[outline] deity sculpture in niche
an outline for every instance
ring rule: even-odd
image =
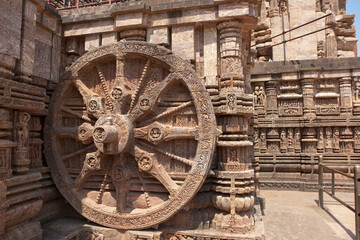
[[[262,129],[261,131],[260,138],[260,144],[261,152],[266,152],[266,129]]]
[[[326,131],[325,146],[325,151],[327,152],[331,152],[332,150],[332,130],[329,126],[327,129],[326,127]]]
[[[17,114],[16,134],[17,146],[14,151],[13,167],[13,171],[16,173],[20,173],[21,174],[26,173],[29,169],[30,162],[28,150],[29,142],[29,134],[28,125],[30,118],[30,114],[29,114],[25,112],[21,112]]]
[[[254,97],[254,101],[255,105],[260,106],[264,106],[265,95],[264,88],[261,86],[256,86],[253,93]]]
[[[324,153],[324,139],[323,128],[319,128],[318,131],[318,139],[317,148],[318,152],[322,153],[323,151]]]
[[[295,130],[294,143],[295,152],[298,153],[302,152],[301,151],[301,135],[300,128],[296,128]]]
[[[30,119],[30,115],[28,113],[24,112],[23,112],[19,114],[19,119],[17,125],[18,148],[24,148],[28,146],[28,123]]]
[[[340,131],[338,127],[335,127],[333,131],[333,152],[335,153],[339,153],[340,151]]]
[[[360,79],[359,77],[355,77],[354,81],[355,80],[354,98],[355,103],[356,102],[360,101],[359,96],[360,98]]]
[[[259,102],[260,105],[264,106],[265,102],[265,92],[263,87],[261,85],[260,88],[259,93],[260,91],[259,98],[260,101]]]
[[[355,127],[354,130],[354,151],[356,152],[360,152],[360,127]]]
[[[285,153],[287,149],[287,143],[286,134],[286,130],[284,129],[282,129],[280,135],[280,151],[281,153]]]

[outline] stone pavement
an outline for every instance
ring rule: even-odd
[[[286,191],[262,190],[261,192],[265,199],[265,214],[263,218],[265,229],[266,240],[294,240],[298,239],[307,240],[348,240],[355,239],[355,214],[351,211],[324,193],[324,204],[325,210],[323,210],[317,205],[318,201],[318,192]],[[354,207],[354,193],[348,193],[337,193],[335,195]]]

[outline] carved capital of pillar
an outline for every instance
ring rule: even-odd
[[[120,32],[120,38],[121,40],[132,41],[146,41],[146,36],[147,34],[146,29],[128,29]]]

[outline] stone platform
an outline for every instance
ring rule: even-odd
[[[324,199],[325,210],[322,210],[317,204],[317,192],[283,191],[264,190],[261,192],[265,200],[265,204],[264,217],[259,214],[255,214],[260,224],[264,224],[265,236],[265,240],[294,240],[298,239],[325,240],[348,240],[355,239],[355,225],[354,214],[349,210],[325,194]],[[81,219],[72,216],[59,218],[42,224],[44,235],[44,240],[76,239],[76,237],[91,239],[118,239],[121,234],[123,239],[137,239],[133,236],[139,236],[140,231],[131,231],[126,235],[117,230],[102,227]],[[354,198],[352,193],[342,192],[335,195],[354,206]],[[157,232],[150,232],[142,231],[143,239],[148,239],[152,236],[155,240]],[[198,231],[199,235],[202,232]]]

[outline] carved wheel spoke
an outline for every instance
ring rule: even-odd
[[[138,165],[138,169],[142,172],[147,173],[156,178],[167,190],[170,194],[170,195],[174,196],[177,192],[179,190],[179,186],[173,181],[165,169],[163,165],[159,163],[154,153],[150,153],[146,151],[142,150],[141,151],[139,147],[135,147],[135,157]]]
[[[138,98],[136,105],[129,113],[130,119],[133,121],[137,121],[144,115],[152,111],[156,105],[156,103],[159,97],[163,92],[167,86],[172,82],[171,74],[165,79],[159,83],[145,94]]]
[[[137,128],[134,129],[134,137],[140,139],[146,140],[156,145],[163,141],[166,141],[178,139],[196,139],[197,137],[197,127],[177,127],[169,125],[162,124],[158,122],[155,122],[145,127]]]
[[[205,89],[190,66],[164,48],[146,43],[132,42],[120,42],[116,44],[101,47],[84,55],[69,68],[70,80],[60,83],[51,100],[45,134],[45,154],[55,182],[62,194],[77,211],[90,220],[106,226],[122,229],[142,229],[154,226],[168,219],[188,203],[200,188],[208,173],[215,145],[215,118],[210,99]],[[175,179],[174,174],[184,176]]]
[[[83,167],[81,171],[76,179],[74,183],[74,188],[78,188],[85,182],[87,178],[93,174],[102,170],[104,170],[106,163],[103,158],[103,157],[100,156],[100,152],[96,150],[96,152],[89,153],[87,154],[83,163]]]

